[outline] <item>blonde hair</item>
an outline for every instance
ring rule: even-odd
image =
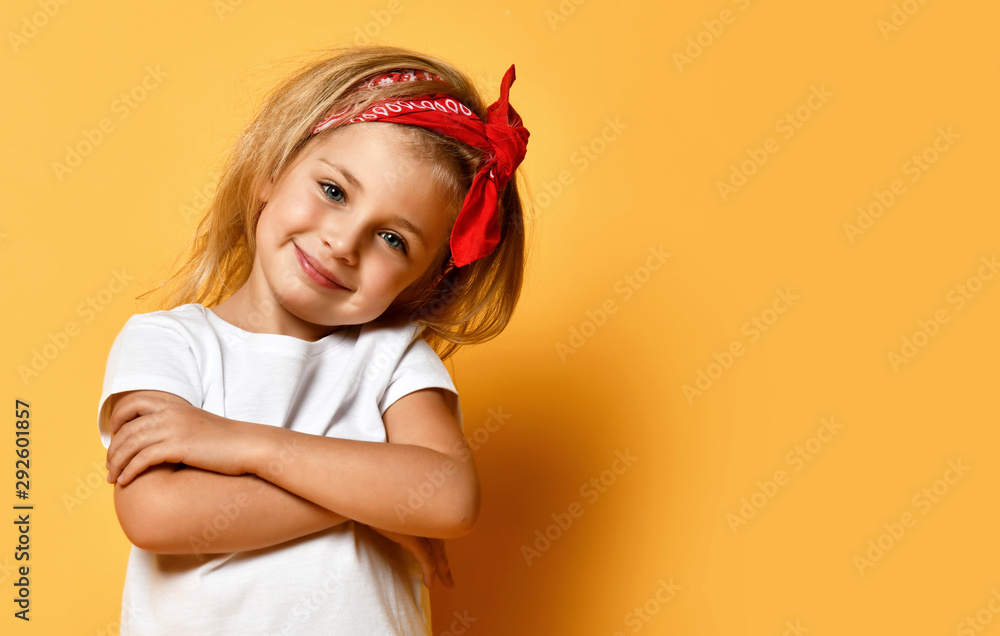
[[[334,49],[289,77],[266,98],[259,112],[241,134],[229,154],[215,194],[186,251],[187,257],[171,277],[139,298],[158,292],[164,299],[158,304],[165,309],[196,302],[211,308],[225,300],[248,280],[254,259],[256,223],[262,206],[259,194],[266,183],[277,183],[309,140],[311,129],[330,113],[347,109],[352,117],[381,99],[439,93],[459,99],[481,117],[486,116],[483,101],[471,81],[452,65],[420,53],[396,47],[370,46]],[[422,335],[443,359],[451,356],[461,345],[483,342],[499,335],[511,318],[522,285],[525,256],[524,216],[515,178],[511,180],[499,196],[498,215],[501,239],[492,254],[441,276],[450,254],[445,245],[438,262],[394,303],[380,319],[416,321],[424,326]],[[411,130],[411,144],[421,157],[433,160],[437,179],[453,196],[455,204],[449,212],[453,220],[484,157],[481,151],[419,127],[401,126]],[[445,83],[426,81],[396,83],[373,90],[359,90],[371,76],[395,69],[413,69],[437,74]]]

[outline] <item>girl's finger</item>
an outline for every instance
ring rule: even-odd
[[[145,417],[141,417],[130,422],[113,438],[108,450],[107,460],[108,474],[108,481],[113,484],[119,477],[123,469],[145,448],[162,441],[162,435],[158,435],[155,429],[149,425],[153,424]]]
[[[131,459],[121,472],[116,480],[119,485],[125,486],[148,468],[155,465],[161,464],[166,462],[164,451],[162,449],[162,445],[159,444],[151,446],[145,447]]]
[[[140,449],[134,448],[132,437],[132,428],[129,426],[124,428],[117,434],[113,437],[107,453],[107,467],[108,471],[107,480],[110,483],[115,483],[123,469],[131,459]]]
[[[113,436],[127,423],[142,415],[140,411],[142,404],[142,396],[138,396],[134,393],[130,393],[119,399],[116,404],[109,421],[110,431]]]
[[[419,562],[422,571],[424,583],[428,588],[432,587],[434,582],[436,567],[432,554],[432,549],[431,544],[427,539],[420,537],[412,537],[411,546],[407,547]]]
[[[431,540],[420,537],[392,532],[372,527],[372,529],[394,542],[414,556],[420,566],[424,583],[428,588],[432,587],[436,572],[437,565],[432,554],[433,549]]]
[[[440,539],[435,539],[430,542],[435,566],[435,570],[439,578],[445,586],[450,588],[454,586],[454,582],[445,551],[444,541]]]
[[[164,405],[162,398],[159,404],[155,403],[155,398],[143,394],[129,393],[118,400],[110,419],[110,431],[113,436],[122,426],[131,421],[146,415],[154,414],[162,409]]]
[[[130,427],[121,427],[113,433],[110,443],[107,450],[107,456],[109,463],[112,457],[118,454],[123,445],[129,440],[133,427],[129,426]]]

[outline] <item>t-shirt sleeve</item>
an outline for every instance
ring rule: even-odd
[[[197,406],[203,402],[200,374],[191,343],[184,329],[165,312],[155,312],[151,314],[139,314],[131,317],[116,338],[109,352],[101,397],[98,407],[98,424],[102,443],[106,449],[110,443],[110,435],[106,427],[108,423],[100,418],[108,397],[114,394],[134,390],[156,390],[174,394]]]
[[[443,362],[426,341],[421,338],[416,338],[407,346],[391,376],[379,404],[380,413],[384,415],[385,411],[396,401],[407,394],[426,388],[439,388],[450,392],[454,398],[454,406],[459,423],[461,424],[461,413],[458,401],[458,392]]]

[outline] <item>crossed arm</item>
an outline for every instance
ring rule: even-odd
[[[392,405],[383,416],[389,443],[363,442],[310,435],[281,428],[227,419],[198,409],[175,395],[154,391],[134,391],[111,396],[108,425],[113,437],[108,452],[109,481],[116,482],[115,507],[123,530],[135,545],[157,553],[231,552],[271,546],[329,528],[350,519],[369,525],[415,553],[425,572],[444,561],[442,543],[421,537],[457,537],[471,530],[479,511],[479,483],[471,453],[442,390],[428,389],[409,394]]]

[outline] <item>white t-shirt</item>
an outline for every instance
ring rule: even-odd
[[[311,434],[358,440],[386,442],[382,415],[398,398],[419,389],[436,387],[457,393],[445,366],[425,341],[416,338],[416,325],[393,327],[369,325],[344,328],[313,343],[285,335],[249,333],[227,322],[200,304],[187,304],[171,310],[131,316],[110,350],[98,414],[111,394],[132,390],[158,390],[173,393],[202,409],[232,419],[280,426]],[[228,554],[192,555],[157,555],[132,546],[124,587],[121,633],[145,636],[187,634],[291,635],[430,634],[429,590],[423,586],[419,565],[410,553],[363,525],[349,521],[328,530],[266,549]],[[111,443],[107,431],[99,431],[105,448]]]

